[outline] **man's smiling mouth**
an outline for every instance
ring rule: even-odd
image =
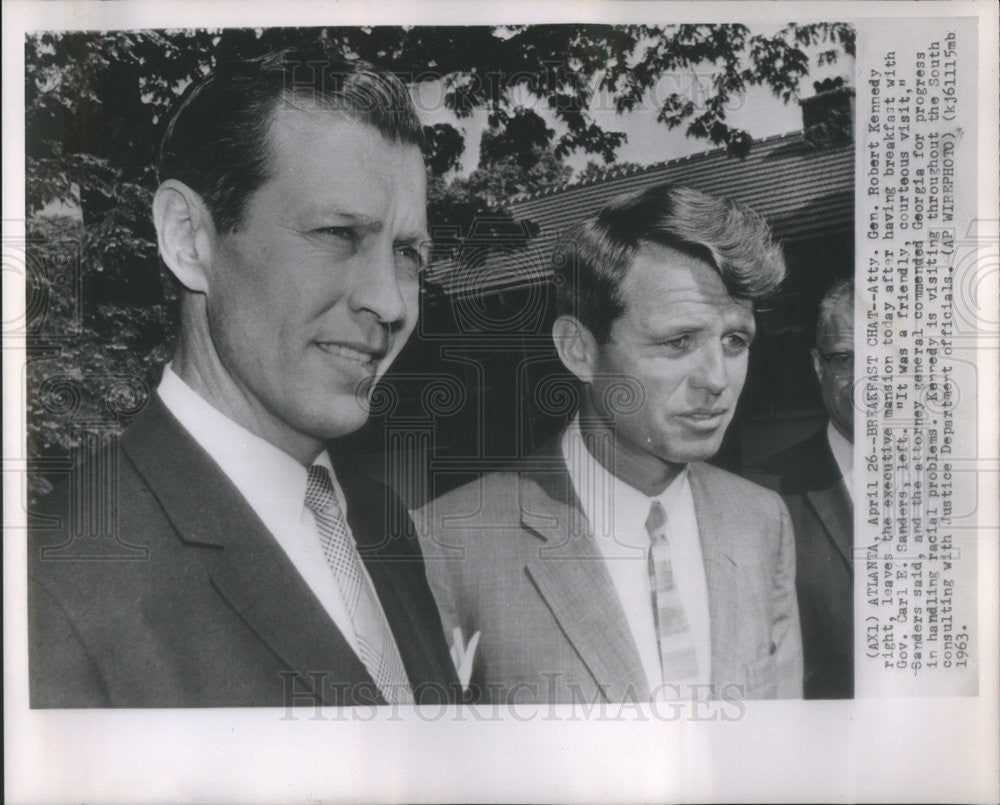
[[[332,342],[315,342],[318,347],[326,353],[336,355],[355,362],[366,367],[372,367],[375,363],[384,353],[380,351],[363,350],[340,343]]]

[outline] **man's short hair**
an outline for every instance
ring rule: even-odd
[[[853,316],[854,298],[854,280],[842,278],[835,281],[824,295],[820,302],[816,328],[816,343],[818,343],[823,333],[829,330],[834,318],[839,310],[845,310],[849,316]]]
[[[564,232],[554,256],[557,314],[577,317],[600,343],[608,341],[613,322],[625,312],[620,287],[643,241],[669,247],[708,262],[718,271],[730,295],[756,303],[776,291],[785,276],[784,257],[763,217],[742,205],[680,185],[663,184],[615,198],[602,209]]]
[[[389,141],[422,146],[423,130],[406,87],[394,75],[361,60],[331,59],[325,52],[288,49],[250,60],[221,63],[214,71],[188,88],[169,119],[157,161],[158,182],[175,178],[196,191],[207,205],[218,231],[226,233],[239,229],[249,197],[268,179],[271,159],[268,134],[278,103],[287,102],[299,108],[338,111],[355,120],[373,126]]]

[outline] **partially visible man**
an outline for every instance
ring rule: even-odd
[[[746,472],[750,479],[779,491],[790,511],[796,539],[797,572],[796,578],[805,662],[804,694],[807,699],[833,699],[854,697],[853,651],[853,580],[852,557],[853,529],[852,474],[853,429],[854,287],[850,280],[839,280],[827,292],[820,303],[812,361],[829,419],[823,429]]]
[[[491,473],[432,502],[418,516],[430,580],[447,627],[481,633],[472,679],[486,700],[509,702],[584,702],[690,698],[768,698],[801,696],[801,647],[794,589],[794,544],[786,509],[777,495],[703,462],[717,452],[743,387],[755,326],[753,301],[773,292],[784,277],[784,261],[764,222],[747,209],[687,188],[664,185],[618,199],[566,232],[554,260],[558,310],[552,333],[561,362],[582,384],[580,411],[563,433],[508,472]]]
[[[158,165],[160,183],[152,205],[160,256],[181,285],[181,330],[175,353],[155,394],[108,455],[87,458],[115,470],[107,477],[76,473],[76,483],[50,497],[43,512],[56,527],[33,529],[30,545],[30,698],[34,707],[269,706],[316,703],[337,705],[452,701],[457,683],[410,520],[392,493],[331,462],[324,444],[365,424],[372,388],[414,330],[426,232],[422,129],[405,88],[395,78],[362,62],[331,63],[320,54],[287,53],[223,66],[190,88],[167,126]],[[94,545],[73,539],[87,504],[101,495],[117,495],[114,535],[146,558],[93,557]]]

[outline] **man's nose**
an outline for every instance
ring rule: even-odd
[[[391,243],[372,250],[368,259],[357,265],[353,279],[350,299],[352,307],[358,311],[369,311],[381,324],[392,325],[405,320],[407,307],[396,266],[395,251]]]
[[[707,343],[699,352],[697,356],[697,364],[691,374],[691,383],[694,387],[706,390],[715,395],[721,394],[729,384],[729,377],[727,364],[721,343]]]

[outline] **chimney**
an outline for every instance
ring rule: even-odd
[[[816,94],[799,102],[802,110],[804,139],[817,148],[848,144],[853,141],[853,129],[855,94],[853,88],[845,86],[843,77],[836,77],[814,82]]]

